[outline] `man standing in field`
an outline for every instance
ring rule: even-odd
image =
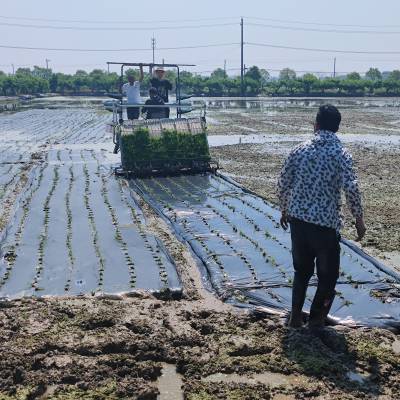
[[[318,286],[311,306],[309,320],[309,327],[323,327],[335,296],[335,286],[339,275],[340,253],[341,204],[341,189],[345,192],[347,203],[354,218],[358,240],[362,239],[366,230],[364,223],[360,192],[352,164],[352,157],[343,147],[336,134],[341,121],[341,115],[337,108],[331,105],[324,105],[319,108],[314,127],[315,137],[310,141],[296,147],[290,154],[283,167],[278,184],[278,196],[282,213],[281,224],[285,231],[290,223],[293,264],[295,269],[292,296],[292,308],[289,322],[289,326],[294,328],[302,326],[302,311],[309,281],[313,274],[316,263]]]
[[[143,80],[144,75],[143,72],[143,67],[144,66],[140,65],[140,76],[138,81],[136,81],[134,75],[130,73],[128,76],[128,83],[125,83],[122,87],[122,93],[127,96],[127,106],[131,105],[140,104],[140,84]],[[127,116],[129,120],[138,119],[140,112],[140,107],[127,107]]]

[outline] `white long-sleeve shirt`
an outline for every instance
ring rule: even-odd
[[[352,157],[344,148],[335,133],[321,130],[317,132],[315,138],[296,147],[287,158],[283,167],[278,183],[278,195],[281,211],[292,217],[308,222],[335,229],[339,231],[342,225],[341,206],[341,191],[344,191],[349,208],[354,217],[361,217],[363,213],[360,193],[356,176],[353,169]]]

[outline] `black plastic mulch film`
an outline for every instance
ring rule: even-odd
[[[290,234],[279,227],[279,212],[266,201],[243,188],[225,176],[218,174],[150,178],[131,180],[131,186],[145,198],[157,212],[170,222],[179,236],[188,243],[195,254],[203,263],[204,278],[210,280],[213,290],[227,301],[242,307],[260,307],[269,312],[289,311],[290,307],[293,272],[290,244]],[[400,330],[400,276],[381,264],[347,241],[341,241],[341,271],[336,289],[337,293],[330,315],[332,322],[357,326],[385,326]],[[310,283],[305,306],[305,311],[309,309],[316,287],[316,279],[314,275]]]
[[[0,183],[0,199],[14,187],[5,185],[20,173],[18,161],[29,159],[37,144],[52,139],[62,144],[59,149],[51,149],[42,161],[33,168],[25,188],[20,197],[16,199],[13,217],[0,239],[0,298],[10,299],[28,296],[98,294],[119,294],[145,290],[160,292],[166,290],[177,296],[181,293],[182,287],[174,264],[164,247],[155,236],[148,232],[142,211],[132,198],[130,188],[123,185],[123,181],[112,176],[106,150],[92,150],[93,143],[110,142],[110,137],[105,134],[104,123],[109,117],[99,118],[94,111],[73,110],[32,110],[4,117],[0,121],[0,130],[3,135],[0,145],[0,159],[4,164],[1,172],[9,174]]]

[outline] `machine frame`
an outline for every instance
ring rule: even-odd
[[[160,160],[138,161],[129,170],[125,169],[122,155],[121,140],[121,131],[130,127],[130,123],[125,124],[123,118],[123,109],[131,107],[142,107],[145,105],[129,105],[123,104],[123,97],[122,88],[124,77],[124,69],[127,67],[149,67],[150,74],[155,67],[175,68],[177,71],[176,86],[175,88],[176,102],[163,105],[152,106],[146,105],[149,108],[176,108],[176,118],[151,120],[158,124],[163,128],[164,124],[175,126],[178,121],[186,122],[186,118],[182,118],[182,114],[185,114],[196,109],[200,110],[199,122],[204,128],[205,135],[206,123],[206,105],[195,108],[190,106],[188,111],[182,101],[192,96],[181,96],[180,67],[187,66],[195,66],[192,64],[173,64],[141,63],[119,62],[108,62],[107,65],[120,65],[119,96],[111,96],[119,101],[113,107],[113,120],[112,124],[113,142],[115,145],[114,154],[121,148],[121,166],[114,169],[116,174],[128,177],[160,175],[170,175],[216,171],[219,167],[217,161],[210,158],[199,157],[191,159],[178,158],[165,161]],[[132,126],[141,124],[131,123]]]

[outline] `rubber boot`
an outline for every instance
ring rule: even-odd
[[[303,281],[305,280],[300,278],[295,274],[293,285],[292,294],[292,308],[289,321],[288,326],[293,328],[297,328],[301,327],[303,323],[302,310],[304,303],[308,284]]]
[[[335,296],[335,292],[329,291],[324,289],[319,286],[313,300],[310,311],[310,315],[308,325],[311,328],[323,328],[325,325],[325,321],[333,302]]]

